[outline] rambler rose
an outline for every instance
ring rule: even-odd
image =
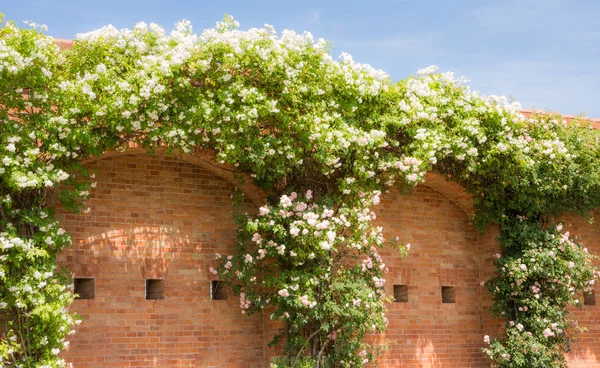
[[[589,212],[600,206],[597,148],[598,133],[581,124],[568,125],[555,115],[522,116],[519,105],[503,97],[482,96],[466,87],[464,80],[429,66],[415,76],[394,84],[385,72],[354,61],[348,53],[333,59],[325,41],[287,30],[278,35],[271,25],[242,32],[230,16],[197,36],[187,21],[180,22],[170,34],[157,25],[140,23],[132,30],[105,27],[79,36],[71,51],[63,52],[38,30],[20,30],[10,21],[0,28],[0,104],[6,113],[0,126],[1,230],[0,294],[8,296],[4,310],[32,313],[44,310],[44,319],[9,319],[0,351],[0,366],[64,365],[56,355],[66,347],[65,339],[75,323],[67,308],[73,299],[56,271],[55,255],[71,242],[67,234],[60,232],[51,212],[41,211],[55,198],[61,198],[64,208],[88,214],[93,208],[83,203],[93,190],[80,163],[103,152],[127,150],[132,146],[193,155],[206,149],[215,152],[216,160],[237,173],[245,173],[265,190],[268,202],[253,214],[240,214],[240,240],[236,254],[220,259],[210,271],[236,287],[244,315],[262,311],[269,299],[273,319],[285,320],[289,328],[288,351],[300,351],[311,334],[330,359],[358,366],[373,360],[374,347],[362,340],[366,333],[385,329],[385,265],[373,249],[384,246],[383,230],[372,225],[380,194],[397,185],[409,189],[424,181],[427,171],[435,171],[464,186],[475,200],[473,223],[482,228],[495,221],[501,233],[502,256],[495,259],[498,274],[484,283],[494,298],[494,312],[505,319],[517,312],[519,320],[484,350],[491,360],[502,367],[535,360],[550,366],[562,366],[574,328],[563,312],[567,305],[579,305],[578,292],[590,291],[597,276],[590,254],[551,220],[571,211]],[[36,272],[53,274],[44,282],[31,277]],[[25,259],[32,261],[25,267],[4,269]],[[347,307],[326,309],[326,301]],[[286,298],[289,289],[303,298]],[[29,333],[33,330],[45,331],[44,336]],[[13,295],[32,295],[26,301]],[[43,356],[47,362],[30,361]]]

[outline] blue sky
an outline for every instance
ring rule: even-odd
[[[473,89],[485,94],[506,95],[520,101],[524,108],[539,108],[567,114],[600,118],[600,1],[596,0],[441,0],[283,1],[238,1],[90,0],[70,1],[64,0],[7,0],[0,9],[6,18],[20,22],[26,20],[48,25],[50,36],[73,39],[77,33],[90,31],[107,24],[120,28],[132,28],[138,21],[155,22],[169,30],[178,20],[189,19],[197,33],[221,20],[224,13],[231,14],[240,22],[243,29],[271,24],[279,30],[311,31],[315,37],[325,38],[333,44],[333,53],[336,57],[343,51],[352,54],[356,60],[385,70],[396,80],[409,76],[421,68],[435,63],[443,71],[452,71],[469,79]]]

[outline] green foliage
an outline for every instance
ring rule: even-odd
[[[496,265],[499,270],[499,275],[488,282],[486,286],[497,302],[491,310],[497,315],[507,319],[506,327],[507,337],[505,341],[497,339],[484,351],[502,367],[546,367],[550,366],[567,367],[563,353],[570,348],[571,333],[580,329],[566,318],[565,305],[580,306],[580,292],[590,292],[597,278],[592,263],[593,257],[586,250],[569,238],[569,232],[562,233],[562,225],[548,224],[544,226],[538,221],[532,221],[522,218],[511,225],[509,230],[504,230],[501,237],[504,252],[503,256],[497,255]]]
[[[384,264],[376,252],[385,244],[381,229],[373,228],[371,207],[377,205],[379,195],[394,185],[409,189],[424,180],[426,171],[438,171],[464,186],[474,196],[478,228],[494,222],[500,225],[502,252],[497,259],[498,275],[486,283],[495,300],[493,311],[507,319],[506,336],[492,339],[485,351],[495,365],[506,367],[562,367],[575,328],[567,316],[566,305],[577,304],[577,294],[589,290],[598,277],[590,255],[551,220],[570,212],[586,215],[600,205],[599,133],[582,123],[565,124],[558,116],[542,115],[526,118],[504,98],[478,96],[450,73],[439,73],[432,67],[419,71],[418,75],[394,84],[384,72],[354,62],[348,54],[334,61],[325,41],[286,30],[278,36],[272,28],[239,31],[231,16],[197,37],[184,21],[168,36],[161,27],[140,23],[131,31],[107,27],[78,37],[72,50],[62,51],[38,29],[19,29],[10,21],[0,28],[0,305],[9,324],[0,344],[0,365],[58,367],[66,365],[58,356],[76,320],[66,311],[73,297],[55,264],[55,255],[71,241],[57,223],[50,206],[58,200],[71,211],[87,211],[84,200],[95,185],[79,162],[107,151],[139,146],[151,152],[160,146],[175,154],[214,150],[219,161],[249,175],[270,194],[257,216],[239,214],[240,238],[236,254],[219,256],[215,272],[239,293],[242,313],[264,311],[287,326],[273,343],[284,341],[293,366],[359,366],[374,360],[379,348],[362,338],[385,328]]]

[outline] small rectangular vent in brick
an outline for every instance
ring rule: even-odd
[[[212,300],[228,300],[227,293],[225,288],[225,284],[217,280],[212,280],[210,284],[210,295]]]
[[[584,305],[589,305],[591,306],[596,305],[595,291],[593,290],[589,293],[585,293],[584,296]]]
[[[456,303],[455,288],[454,286],[442,286],[442,303]]]
[[[406,285],[394,285],[394,301],[397,302],[408,302],[408,286]]]
[[[146,279],[146,300],[159,300],[164,299],[164,280],[158,279]]]
[[[75,299],[95,299],[95,280],[92,278],[74,278],[74,292],[78,295]]]

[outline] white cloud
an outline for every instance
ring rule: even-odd
[[[311,25],[318,25],[322,24],[322,14],[321,10],[315,9],[309,9],[309,10],[299,16],[298,20],[304,23]]]

